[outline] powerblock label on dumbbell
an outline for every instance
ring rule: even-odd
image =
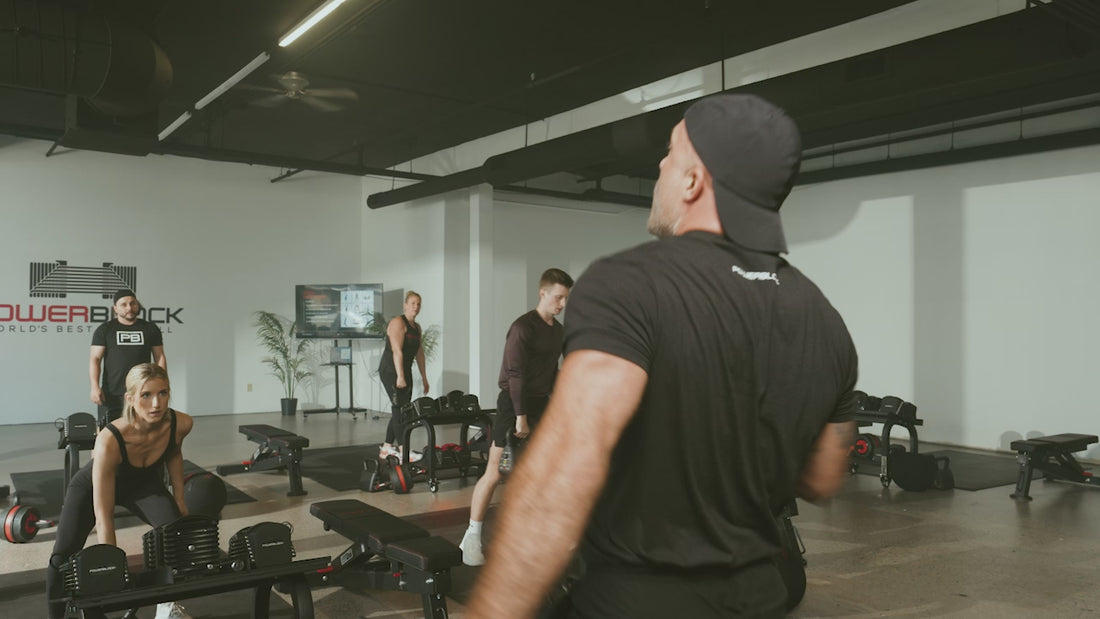
[[[88,569],[89,573],[97,573],[108,572],[113,571],[118,569],[117,566],[106,566],[95,568]]]
[[[340,556],[340,564],[343,565],[350,561],[353,558],[354,554],[350,548]]]

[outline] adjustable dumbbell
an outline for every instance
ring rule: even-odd
[[[855,455],[868,460],[873,459],[880,449],[881,445],[880,438],[872,434],[863,433],[858,436],[853,446],[853,451]]]
[[[26,543],[33,540],[40,530],[57,526],[57,522],[42,519],[37,509],[30,506],[15,505],[6,512],[3,521],[3,532],[5,540],[12,543]]]

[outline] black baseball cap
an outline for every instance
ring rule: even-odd
[[[121,299],[127,297],[134,297],[136,300],[136,294],[132,290],[128,289],[119,289],[114,295],[113,300],[113,304],[118,302]]]
[[[726,93],[703,98],[691,105],[684,114],[685,127],[690,141],[713,179],[718,213],[725,235],[733,241],[750,249],[772,253],[786,252],[787,248],[779,214],[780,207],[790,191],[800,166],[802,149],[799,130],[793,120],[781,109],[758,96]]]

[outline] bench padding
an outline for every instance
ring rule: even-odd
[[[1021,453],[1032,453],[1041,454],[1045,452],[1053,452],[1072,453],[1085,450],[1091,444],[1096,443],[1100,440],[1097,436],[1071,433],[1067,433],[1015,441],[1010,444],[1011,449]]]
[[[309,447],[309,439],[280,428],[265,424],[240,425],[238,430],[251,441],[259,443],[268,443],[274,446],[280,446],[288,449]]]
[[[389,513],[357,500],[335,500],[315,503],[310,506],[310,513],[317,517],[330,529],[356,542],[367,544],[369,549],[376,553],[385,553],[390,544],[412,539],[429,537],[428,531]]]
[[[438,536],[432,536],[423,538],[411,539],[390,544],[386,549],[387,558],[416,568],[428,572],[432,572],[457,566],[462,563],[462,550],[452,543]]]

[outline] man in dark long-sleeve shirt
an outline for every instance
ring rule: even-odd
[[[538,304],[536,308],[522,315],[512,323],[507,334],[499,380],[500,392],[486,472],[479,480],[472,495],[470,525],[460,545],[463,550],[463,561],[468,565],[482,565],[485,560],[482,550],[481,535],[482,523],[495,489],[500,480],[499,462],[510,433],[522,440],[527,437],[545,410],[555,380],[562,347],[564,328],[555,318],[564,308],[574,280],[561,269],[552,268],[545,271],[540,279]]]

